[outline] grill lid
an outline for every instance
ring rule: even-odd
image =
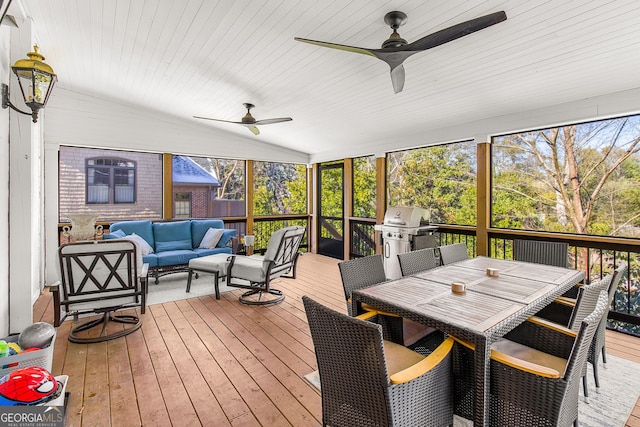
[[[383,224],[386,225],[400,227],[416,227],[428,225],[430,220],[430,212],[428,209],[413,207],[391,207],[386,211]]]

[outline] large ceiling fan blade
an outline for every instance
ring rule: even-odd
[[[404,86],[405,78],[405,72],[404,68],[402,64],[401,64],[391,69],[391,79],[394,90],[396,94],[402,91]]]
[[[259,120],[255,122],[255,125],[264,125],[278,123],[290,121],[292,121],[292,118],[288,117],[284,117],[286,118],[276,118]]]
[[[220,119],[211,118],[198,116],[193,116],[194,118],[208,120],[221,122],[237,124],[242,124],[241,122],[224,120]]]
[[[256,126],[247,126],[248,129],[255,135],[259,135],[260,131],[259,130]]]
[[[397,50],[421,51],[433,48],[483,29],[501,22],[505,21],[507,18],[505,11],[500,11],[464,22],[436,32],[426,36]]]
[[[316,45],[319,46],[331,48],[341,50],[373,56],[375,56],[371,49],[332,43],[307,39],[304,38],[294,37],[294,40]]]

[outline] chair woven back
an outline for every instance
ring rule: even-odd
[[[577,337],[569,359],[568,358],[567,366],[564,377],[569,382],[575,383],[575,387],[579,388],[580,381],[587,358],[589,349],[599,324],[605,314],[608,310],[607,301],[608,297],[606,291],[600,291],[593,311],[583,319],[577,331]]]
[[[561,242],[552,242],[518,239],[514,239],[513,246],[513,256],[514,260],[529,262],[566,268],[567,264],[569,243]]]
[[[378,254],[340,262],[338,265],[340,272],[346,301],[350,299],[353,291],[387,281],[384,269],[383,256]]]
[[[468,259],[468,252],[466,243],[456,243],[458,244],[447,245],[439,247],[440,257],[442,265],[450,264]]]
[[[397,255],[401,271],[403,276],[407,276],[435,268],[437,264],[435,256],[435,252],[433,248],[426,248]]]
[[[606,340],[606,331],[607,313],[605,313],[594,338],[590,353],[588,359],[594,366],[594,376],[596,376],[596,385],[599,386],[599,381],[597,377],[597,366],[598,359],[605,346]],[[621,280],[625,274],[627,269],[627,265],[623,260],[614,272],[608,290],[608,309],[612,309],[611,308],[616,291]]]
[[[389,386],[386,362],[384,356],[382,333],[381,327],[375,323],[367,322],[336,312],[303,295],[303,301],[315,349],[321,386],[322,400],[323,424],[333,426],[378,425],[382,426],[390,424],[390,416],[387,405],[385,389]]]
[[[599,281],[579,287],[575,306],[572,312],[567,326],[571,329],[575,331],[579,329],[582,322],[594,309],[599,300],[600,292],[603,291],[607,292],[612,279],[612,275],[607,275]]]

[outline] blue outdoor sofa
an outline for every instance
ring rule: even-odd
[[[215,248],[198,248],[209,228],[224,229],[224,221],[217,219],[208,219],[196,220],[191,220],[164,222],[153,222],[149,220],[137,220],[116,222],[110,225],[108,234],[104,234],[103,238],[108,239],[122,238],[136,234],[146,241],[154,252],[148,253],[143,252],[142,261],[149,264],[149,272],[157,285],[159,277],[176,272],[187,271],[189,260],[194,258],[223,253],[232,254],[231,241],[237,230],[232,229],[225,229]]]

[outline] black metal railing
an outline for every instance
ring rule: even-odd
[[[360,218],[356,219],[352,218],[350,221],[350,259],[373,255],[376,251],[375,232],[374,227],[376,223],[376,219],[370,219]]]
[[[258,217],[254,218],[254,228],[253,233],[255,236],[255,242],[253,248],[254,253],[259,253],[264,254],[266,251],[270,237],[275,231],[284,227],[293,226],[301,226],[306,227],[307,231],[300,246],[300,250],[308,250],[308,242],[309,216],[305,215],[294,215],[290,216],[264,217]]]

